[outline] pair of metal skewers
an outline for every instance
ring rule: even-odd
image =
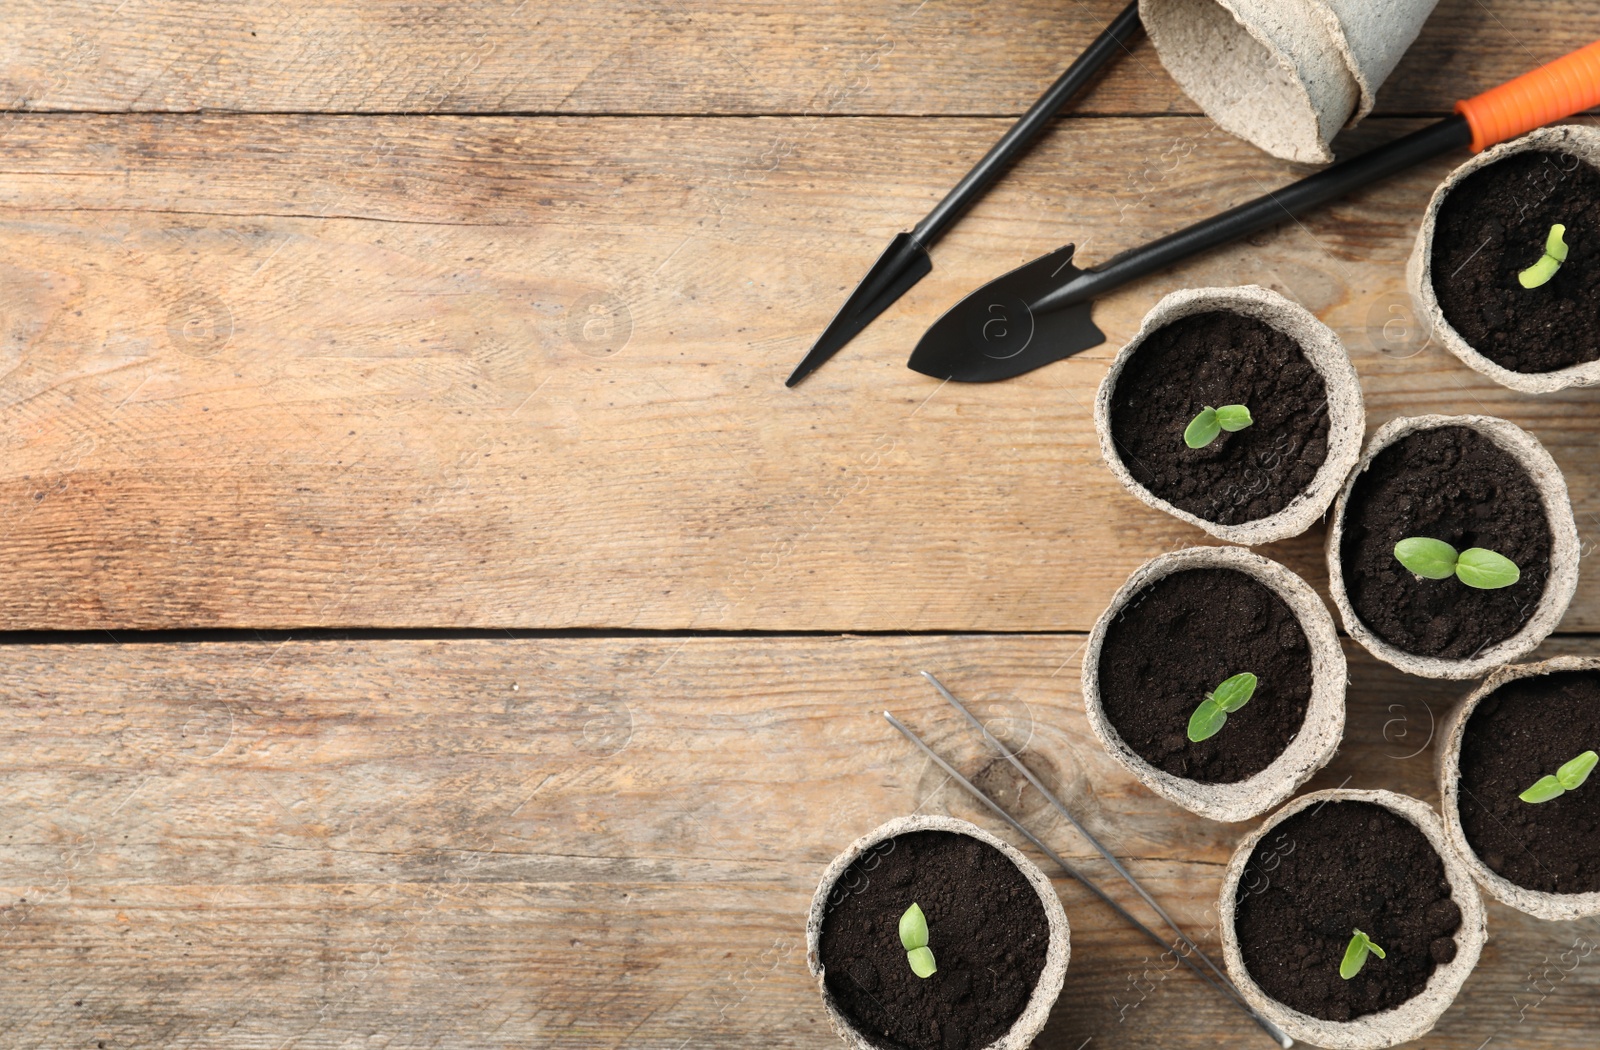
[[[1070,877],[1077,881],[1136,929],[1164,950],[1173,950],[1181,962],[1212,987],[1229,998],[1286,1050],[1293,1045],[1293,1040],[1255,1010],[1243,998],[1229,979],[1105,846],[1076,819],[1063,803],[1007,748],[932,674],[923,670],[922,675],[981,733],[986,743],[1008,761],[1112,866],[1174,933],[1187,952],[1179,950],[1129,912],[1084,874],[1077,870],[938,755],[921,738],[886,710],[883,714],[887,721],[965,790],[1024,837]],[[1198,958],[1207,969],[1196,964],[1191,956]]]

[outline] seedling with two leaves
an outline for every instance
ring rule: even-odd
[[[1440,580],[1454,576],[1468,586],[1478,589],[1499,589],[1515,584],[1520,578],[1520,568],[1509,559],[1491,550],[1475,547],[1458,553],[1454,547],[1444,541],[1423,537],[1408,537],[1398,542],[1394,549],[1394,557],[1409,571],[1422,578]]]
[[[909,965],[918,978],[927,978],[936,972],[935,958],[928,944],[929,932],[926,917],[917,903],[913,902],[899,919],[898,932],[901,943],[906,950]]]
[[[1185,444],[1193,450],[1209,446],[1224,430],[1231,433],[1242,430],[1252,425],[1253,420],[1247,406],[1235,404],[1214,408],[1206,405],[1188,425],[1183,434]]]
[[[1383,949],[1371,941],[1368,935],[1358,929],[1354,929],[1352,937],[1341,962],[1339,972],[1342,979],[1349,980],[1356,976],[1366,963],[1369,953],[1375,955],[1380,959],[1386,959],[1386,954]]]
[[[1552,775],[1546,775],[1518,796],[1522,801],[1535,804],[1549,801],[1581,786],[1600,762],[1600,755],[1590,749],[1564,764]]]
[[[1258,677],[1252,673],[1246,672],[1231,676],[1225,680],[1200,703],[1192,714],[1188,724],[1187,735],[1192,742],[1200,742],[1216,734],[1223,727],[1229,714],[1242,708],[1252,697],[1258,684]]]

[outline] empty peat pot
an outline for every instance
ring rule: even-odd
[[[1199,547],[1158,556],[1134,571],[1095,624],[1084,653],[1082,690],[1091,727],[1108,753],[1154,792],[1192,812],[1219,821],[1249,820],[1282,802],[1333,756],[1343,733],[1346,663],[1331,616],[1316,593],[1289,569],[1256,554],[1236,547]],[[1244,673],[1256,676],[1255,690],[1244,706],[1228,714],[1220,730],[1196,742],[1187,731],[1196,709],[1223,681]]]
[[[856,1050],[1023,1050],[1041,1031],[1062,987],[1070,953],[1069,923],[1049,879],[1019,851],[968,822],[940,815],[895,818],[854,842],[827,866],[813,899],[807,923],[807,961],[836,1032]],[[925,913],[928,946],[938,969],[925,979],[914,974],[899,935],[899,920],[913,902]]]
[[[1484,908],[1469,873],[1450,848],[1438,816],[1417,799],[1382,790],[1325,790],[1297,798],[1270,817],[1238,846],[1225,872],[1218,910],[1226,967],[1244,999],[1293,1038],[1324,1047],[1353,1050],[1388,1047],[1426,1034],[1449,1006],[1476,964],[1487,935]],[[1341,965],[1356,931],[1362,931],[1385,955],[1371,955],[1351,978],[1341,976]]]
[[[1134,338],[1119,351],[1098,391],[1094,415],[1103,458],[1122,485],[1143,502],[1228,541],[1252,546],[1298,535],[1323,516],[1360,451],[1365,416],[1359,382],[1338,336],[1301,306],[1259,286],[1183,290],[1167,295],[1147,314]],[[1189,447],[1185,430],[1203,409],[1240,405],[1249,410],[1251,424],[1237,431],[1222,430],[1204,447]]]
[[[1575,592],[1580,552],[1574,519],[1563,475],[1538,440],[1512,423],[1494,417],[1429,415],[1396,419],[1378,429],[1336,501],[1326,549],[1331,593],[1347,632],[1372,654],[1403,671],[1434,679],[1474,678],[1531,652],[1558,624]],[[1397,542],[1417,537],[1442,541],[1460,551],[1481,547],[1509,558],[1521,570],[1517,583],[1498,589],[1476,589],[1453,576],[1427,580],[1406,569],[1393,554]]]
[[[1541,129],[1478,154],[1451,173],[1433,193],[1407,266],[1408,284],[1419,314],[1442,344],[1468,366],[1510,388],[1534,394],[1600,383],[1600,128],[1566,125]],[[1567,257],[1547,282],[1528,289],[1518,275],[1543,257],[1551,226],[1564,225]]]
[[[1569,920],[1600,913],[1600,776],[1545,802],[1523,802],[1521,793],[1585,751],[1600,750],[1600,658],[1560,657],[1536,663],[1504,667],[1492,674],[1446,718],[1437,761],[1444,821],[1449,841],[1473,876],[1493,897],[1525,913],[1544,919]]]
[[[1370,112],[1376,92],[1418,34],[1437,0],[1158,0],[1141,0],[1139,14],[1164,66],[1181,87],[1217,125],[1279,158],[1309,163],[1332,161],[1329,143],[1340,129]]]

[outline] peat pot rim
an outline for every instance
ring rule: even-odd
[[[1595,168],[1600,168],[1600,128],[1582,125],[1559,125],[1539,129],[1481,152],[1454,169],[1435,190],[1428,203],[1407,266],[1407,284],[1418,314],[1441,344],[1467,366],[1506,387],[1525,393],[1548,393],[1567,388],[1600,384],[1600,358],[1548,372],[1520,372],[1503,367],[1475,349],[1445,318],[1434,290],[1431,267],[1432,248],[1438,213],[1447,195],[1466,177],[1513,154],[1533,150],[1554,151],[1573,156]]]
[[[1377,1050],[1426,1035],[1451,1004],[1476,964],[1487,936],[1485,910],[1472,877],[1448,844],[1441,821],[1429,806],[1417,799],[1385,790],[1332,789],[1304,794],[1270,816],[1237,846],[1225,872],[1217,909],[1228,973],[1243,997],[1254,1008],[1295,1039],[1335,1050]],[[1244,965],[1235,929],[1236,897],[1244,869],[1257,844],[1276,826],[1292,815],[1325,801],[1362,801],[1382,806],[1418,827],[1441,858],[1453,899],[1461,910],[1462,923],[1455,935],[1458,948],[1454,961],[1436,967],[1423,991],[1395,1007],[1343,1022],[1323,1020],[1295,1010],[1267,995],[1253,979]]]
[[[1298,4],[1274,0],[1141,0],[1140,15],[1161,61],[1181,87],[1221,127],[1279,158],[1307,162],[1332,161],[1328,143],[1341,127],[1357,122],[1371,110],[1375,94],[1417,36],[1437,0],[1304,0]]]
[[[825,983],[825,972],[820,960],[820,936],[829,898],[838,879],[850,865],[875,846],[900,835],[920,831],[944,831],[968,836],[996,849],[1012,862],[1034,888],[1043,906],[1049,931],[1046,960],[1025,1008],[1008,1030],[983,1050],[1025,1050],[1042,1029],[1061,990],[1070,957],[1070,929],[1066,914],[1050,881],[1034,863],[1009,844],[968,821],[941,815],[915,815],[891,819],[859,838],[832,860],[823,872],[809,910],[806,930],[807,966],[816,981],[834,1030],[853,1050],[879,1050],[878,1045],[860,1031],[835,1002]]]
[[[1358,377],[1338,336],[1304,307],[1271,290],[1253,285],[1176,290],[1161,299],[1145,316],[1137,333],[1116,355],[1098,389],[1095,406],[1095,424],[1104,461],[1122,486],[1145,504],[1198,527],[1218,539],[1249,546],[1268,543],[1302,534],[1327,513],[1346,474],[1359,458],[1366,417]],[[1213,522],[1179,508],[1154,494],[1131,475],[1112,437],[1111,404],[1120,375],[1150,334],[1183,317],[1214,310],[1236,313],[1262,321],[1292,339],[1324,382],[1329,416],[1327,455],[1309,484],[1275,514],[1230,526]]]
[[[1170,75],[1219,127],[1279,158],[1304,163],[1327,163],[1334,158],[1328,142],[1355,114],[1361,103],[1360,87],[1345,63],[1337,21],[1307,6],[1273,16],[1259,10],[1272,0],[1147,0],[1141,3],[1141,17],[1162,63]]]
[[[1356,468],[1347,477],[1335,503],[1325,548],[1330,590],[1342,622],[1350,636],[1372,655],[1404,672],[1435,679],[1463,679],[1479,677],[1501,665],[1515,661],[1535,649],[1558,625],[1576,590],[1581,549],[1563,474],[1537,438],[1507,420],[1487,415],[1424,415],[1393,419],[1374,434]],[[1480,651],[1474,658],[1453,659],[1409,653],[1380,638],[1356,615],[1345,589],[1340,551],[1349,499],[1355,485],[1380,452],[1402,438],[1417,432],[1460,425],[1478,431],[1512,456],[1527,471],[1541,499],[1552,537],[1550,573],[1533,616],[1516,634]]]
[[[1503,667],[1491,674],[1448,715],[1443,726],[1443,741],[1437,753],[1436,762],[1444,824],[1450,846],[1478,883],[1494,898],[1523,913],[1545,920],[1570,920],[1600,914],[1600,892],[1556,893],[1528,889],[1494,872],[1472,849],[1461,824],[1459,804],[1460,751],[1469,719],[1481,700],[1511,681],[1566,671],[1600,671],[1600,657],[1561,656],[1537,662]]]
[[[1082,663],[1082,692],[1091,728],[1108,754],[1153,792],[1195,814],[1218,821],[1232,822],[1252,819],[1284,801],[1330,760],[1342,738],[1345,715],[1346,660],[1331,616],[1313,589],[1285,566],[1238,547],[1193,547],[1161,555],[1140,566],[1118,590],[1092,630]],[[1245,573],[1274,591],[1293,611],[1311,648],[1312,692],[1301,728],[1285,750],[1264,769],[1241,782],[1208,784],[1176,776],[1153,765],[1128,746],[1104,713],[1098,681],[1099,661],[1108,630],[1132,598],[1155,581],[1173,573],[1202,568],[1225,568]]]

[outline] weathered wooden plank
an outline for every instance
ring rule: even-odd
[[[916,216],[999,131],[1002,121],[29,116],[11,118],[0,185],[0,431],[7,445],[0,474],[0,628],[358,625],[823,629],[1087,629],[1115,587],[1142,560],[1202,535],[1136,503],[1100,465],[1088,406],[1110,356],[1160,294],[1183,285],[1259,282],[1294,295],[1341,332],[1363,377],[1372,426],[1405,412],[1486,410],[1534,428],[1566,470],[1586,541],[1600,539],[1600,460],[1593,392],[1533,398],[1506,393],[1403,331],[1403,265],[1421,206],[1449,162],[1438,162],[1292,225],[1119,292],[1096,310],[1111,343],[1004,385],[940,385],[902,367],[919,332],[965,289],[1069,239],[1092,262],[1283,182],[1294,172],[1191,118],[1069,121],[936,250],[936,271],[816,377],[792,392],[780,383],[884,241]],[[1600,628],[1600,586],[1585,579],[1565,629]],[[1272,548],[1301,572],[1321,578],[1317,536]],[[1357,133],[1374,142],[1414,125],[1383,119]]]
[[[1003,5],[886,0],[797,4],[775,0],[645,4],[606,0],[575,4],[501,0],[462,6],[438,1],[381,6],[354,0],[218,5],[185,0],[70,0],[9,11],[7,40],[0,44],[0,98],[7,109],[119,111],[726,113],[1002,114],[1020,112],[1122,7],[1122,0],[1021,0]],[[1454,102],[1590,42],[1597,28],[1583,0],[1443,0],[1380,97],[1380,113],[1443,112]],[[1143,40],[1077,108],[1082,113],[1195,112]]]
[[[806,1047],[836,1046],[804,969],[802,917],[819,870],[847,841],[897,813],[947,812],[994,826],[878,718],[889,707],[1031,821],[1047,840],[1101,878],[1106,867],[1002,767],[992,764],[914,671],[935,668],[1108,841],[1197,935],[1207,930],[1224,860],[1247,827],[1200,821],[1153,797],[1105,757],[1088,730],[1076,688],[1080,635],[994,637],[601,639],[257,644],[11,646],[0,676],[0,988],[0,1023],[8,1046],[333,1047]],[[1041,1047],[1258,1045],[1249,1026],[1184,973],[1165,975],[1145,947],[1073,883],[1058,881],[1075,940],[1067,986]],[[1596,924],[1544,924],[1493,906],[1490,950],[1428,1048],[1472,1050],[1486,1041],[1539,1049],[1587,1045],[1600,968],[1558,957]],[[1433,799],[1428,727],[1464,687],[1405,679],[1354,652],[1347,745],[1311,786],[1385,786]],[[1550,651],[1593,648],[1569,638]]]

